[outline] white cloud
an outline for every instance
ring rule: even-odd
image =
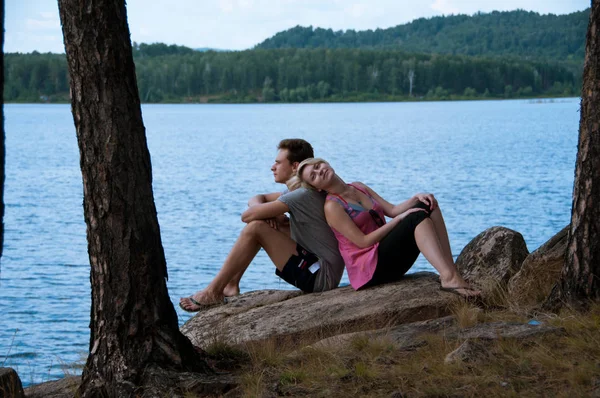
[[[56,36],[58,35],[43,35],[37,37],[38,40],[53,44],[56,43],[63,43],[63,39],[62,35]]]
[[[366,4],[362,4],[358,3],[360,4],[353,4],[350,6],[345,8],[344,12],[348,14],[352,17],[355,18],[359,18],[364,17],[368,9],[367,5]]]
[[[39,14],[42,18],[43,19],[47,20],[51,19],[55,19],[55,20],[59,18],[57,13],[52,11],[50,12],[40,12]]]
[[[27,18],[25,24],[27,29],[37,30],[54,29],[60,27],[59,21],[56,19],[37,19]]]
[[[127,0],[127,9],[129,25],[133,41],[149,43],[158,42],[182,45],[194,48],[207,47],[238,50],[252,47],[277,33],[297,25],[319,27],[336,31],[349,29],[360,30],[386,28],[409,22],[417,18],[463,13],[472,14],[478,11],[504,10],[520,8],[541,12],[566,13],[589,7],[589,0],[427,0],[236,0],[178,0],[174,2],[151,0]],[[44,35],[61,36],[61,31],[56,0],[10,0],[6,3],[5,48],[7,52],[54,51],[62,47],[62,38],[52,45],[37,36]]]
[[[245,9],[251,9],[254,5],[254,1],[252,0],[238,0],[238,5],[239,3],[240,8]]]
[[[137,31],[137,33],[141,36],[147,37],[152,35],[152,32],[148,28],[144,26],[140,26]]]
[[[232,12],[234,8],[233,1],[231,0],[219,0],[219,6],[220,8],[223,12],[228,13]]]
[[[455,14],[459,14],[459,9],[455,6],[450,5],[450,1],[448,0],[435,0],[433,4],[429,7],[432,9],[441,13],[445,15]]]
[[[6,32],[5,37],[5,46],[4,51],[7,53],[19,52],[24,53],[35,51],[43,53],[47,52],[58,53],[64,53],[64,48],[63,37],[59,34],[35,34],[35,41],[29,43],[30,37],[30,32],[12,32]],[[28,43],[25,45],[22,43]]]

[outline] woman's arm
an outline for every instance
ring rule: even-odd
[[[264,220],[272,218],[281,215],[289,210],[289,206],[279,200],[275,200],[275,201],[259,204],[254,205],[248,208],[242,215],[242,221],[246,223],[257,220]]]
[[[327,200],[324,207],[326,219],[330,227],[342,234],[357,246],[361,248],[369,247],[380,241],[404,218],[409,214],[416,211],[424,211],[421,209],[411,209],[393,218],[392,220],[376,230],[366,235],[359,229],[340,204]]]
[[[395,217],[417,205],[419,202],[423,202],[429,206],[429,210],[432,211],[438,207],[438,203],[433,194],[427,193],[419,193],[408,199],[396,205],[389,203],[368,186],[362,183],[356,183],[368,191],[371,195],[382,207],[385,215],[389,217]]]

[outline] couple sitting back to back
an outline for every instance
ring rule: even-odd
[[[395,206],[386,201],[363,183],[346,184],[324,160],[314,158],[312,146],[303,139],[286,139],[279,143],[277,156],[271,169],[277,183],[287,183],[291,190],[278,193],[258,195],[250,199],[248,208],[242,215],[245,226],[217,275],[206,288],[180,300],[180,307],[187,311],[198,311],[223,303],[226,297],[239,294],[239,283],[243,274],[260,249],[264,249],[276,267],[276,274],[290,284],[308,293],[329,290],[339,286],[345,262],[351,285],[358,289],[398,280],[407,272],[421,252],[440,274],[441,289],[466,297],[479,296],[480,292],[472,289],[459,275],[453,261],[444,220],[436,200],[432,194],[418,194]],[[389,223],[385,223],[385,216],[393,218]],[[289,226],[285,215],[286,211],[290,215]]]

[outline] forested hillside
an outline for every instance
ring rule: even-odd
[[[134,56],[141,99],[145,102],[252,102],[361,101],[393,101],[423,99],[529,98],[533,97],[578,95],[581,87],[581,74],[588,10],[563,16],[545,15],[521,11],[421,19],[386,30],[334,32],[330,30],[297,27],[277,34],[252,50],[242,51],[199,51],[176,45],[134,43]],[[68,102],[68,75],[64,54],[5,54],[5,102]],[[261,47],[289,47],[269,49]]]
[[[259,44],[256,48],[372,48],[399,49],[409,52],[495,56],[500,55],[512,55],[530,58],[541,58],[558,60],[569,59],[583,60],[585,49],[585,38],[590,9],[566,15],[542,15],[521,10],[506,12],[479,13],[472,16],[460,15],[435,17],[427,19],[421,18],[406,24],[384,29],[360,31],[350,30],[342,31],[300,26],[281,32]]]
[[[164,45],[150,45],[142,52],[136,50],[136,70],[141,98],[143,102],[184,101],[205,101],[210,100],[240,102],[265,101],[302,102],[307,101],[384,100],[398,100],[414,97],[429,99],[449,99],[455,97],[475,98],[479,97],[496,98],[528,97],[544,95],[575,95],[580,85],[573,73],[559,66],[538,62],[527,62],[517,59],[493,59],[474,57],[443,55],[412,54],[394,50],[307,49],[251,50],[240,52],[201,52],[171,49]],[[6,75],[5,100],[10,101],[67,100],[68,80],[65,57],[60,54],[6,54]],[[159,52],[161,47],[166,55],[150,55]]]

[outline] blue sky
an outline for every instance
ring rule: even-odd
[[[150,43],[159,42],[182,45],[194,48],[206,47],[223,49],[240,50],[250,48],[278,32],[297,25],[330,28],[337,30],[353,29],[358,30],[385,28],[408,22],[416,18],[455,14],[471,14],[482,11],[526,9],[544,14],[565,14],[585,9],[591,5],[589,0],[271,0],[130,0],[126,3],[132,41]],[[57,4],[57,0],[5,0],[5,52],[64,52]]]

